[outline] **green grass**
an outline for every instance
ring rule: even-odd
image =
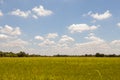
[[[120,80],[120,58],[90,58],[78,57],[80,58],[74,57],[59,57],[61,58],[53,57],[41,57],[37,58],[0,58],[0,80]]]

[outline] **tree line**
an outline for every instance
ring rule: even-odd
[[[22,51],[18,52],[19,53],[8,52],[4,52],[0,51],[0,57],[39,57],[40,55],[33,54],[29,54]]]
[[[33,54],[29,54],[22,51],[18,52],[19,53],[8,52],[4,52],[0,51],[0,57],[120,57],[120,55],[112,54],[104,54],[100,53],[92,54],[78,55],[63,55],[59,54],[51,56],[43,55]]]
[[[62,55],[58,54],[56,55],[52,55],[55,57],[120,57],[120,55],[112,54],[107,54],[98,53],[94,54],[90,54],[80,55]]]

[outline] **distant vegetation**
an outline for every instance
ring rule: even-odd
[[[96,55],[91,54],[79,55],[63,55],[59,54],[51,56],[43,55],[33,54],[29,54],[22,51],[18,52],[19,53],[8,52],[4,52],[0,51],[0,57],[120,57],[120,55],[112,54],[107,54],[109,55],[98,53],[94,54]]]
[[[120,57],[120,55],[112,54],[108,54],[108,55],[100,53],[96,53],[94,56],[94,54],[90,54],[80,55],[61,55],[59,54],[53,56],[57,57]]]
[[[4,52],[0,51],[0,57],[39,57],[40,55],[33,54],[29,54],[22,51],[18,52],[19,53],[8,52]]]

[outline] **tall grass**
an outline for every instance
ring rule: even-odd
[[[0,80],[120,80],[120,58],[85,58],[79,57],[81,58],[65,57],[59,57],[61,58],[55,57],[41,57],[37,58],[0,58]]]

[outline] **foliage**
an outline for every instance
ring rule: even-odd
[[[8,52],[4,52],[0,51],[0,57],[51,57],[46,55],[42,56],[44,55],[33,54],[29,54],[22,51],[21,51],[18,53]],[[95,55],[91,54],[79,55],[63,55],[59,54],[51,56],[52,57],[120,57],[120,55],[112,54],[104,55],[106,54],[96,53]]]
[[[26,53],[22,51],[21,51],[18,53],[8,52],[4,52],[0,51],[0,57],[39,57],[41,55],[30,54]]]

